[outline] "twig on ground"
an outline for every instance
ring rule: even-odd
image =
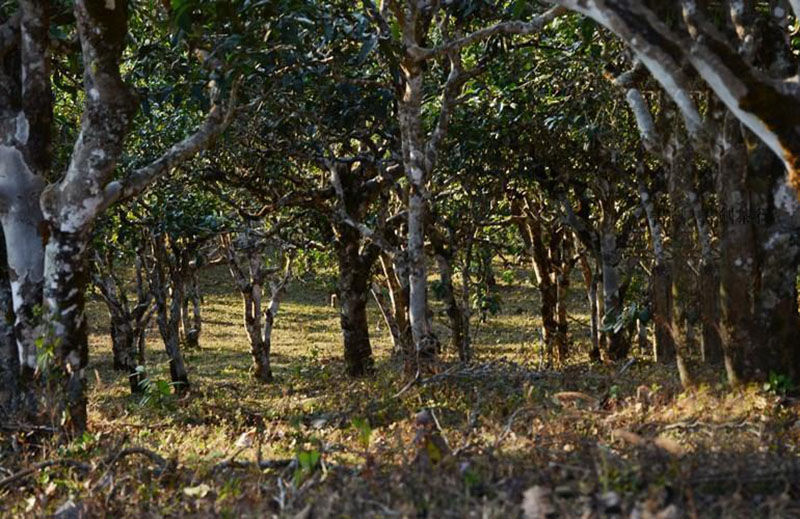
[[[0,490],[6,486],[30,475],[42,469],[55,466],[65,466],[75,468],[82,471],[87,472],[92,470],[92,467],[88,464],[68,459],[62,459],[58,460],[50,460],[36,463],[31,466],[12,475],[0,480]]]
[[[240,468],[244,469],[251,468],[257,468],[260,470],[279,468],[285,468],[291,465],[296,460],[292,459],[262,460],[257,462],[239,461],[233,459],[229,459],[219,463],[211,469],[210,474],[214,474],[218,471],[226,469]]]

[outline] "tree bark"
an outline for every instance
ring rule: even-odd
[[[621,289],[619,271],[620,253],[617,247],[617,238],[613,219],[604,215],[601,225],[600,247],[602,275],[602,295],[604,311],[603,326],[613,324],[622,311]],[[604,332],[607,342],[607,352],[610,360],[620,360],[627,357],[630,345],[622,330],[616,331],[611,330]]]
[[[707,223],[702,201],[696,193],[692,191],[688,194],[694,218],[701,250],[701,254],[699,270],[699,310],[701,322],[701,354],[704,362],[715,364],[721,362],[723,357],[720,329],[719,295],[720,289],[718,272],[711,245],[711,232]]]
[[[201,299],[197,277],[197,272],[196,268],[188,267],[188,273],[184,282],[185,292],[182,305],[182,328],[185,347],[188,349],[200,349],[199,339],[202,328]]]
[[[448,319],[451,332],[451,346],[458,355],[460,360],[464,362],[468,360],[468,348],[465,344],[464,323],[464,316],[461,308],[457,300],[453,283],[453,269],[454,255],[452,238],[445,244],[445,238],[434,227],[429,234],[434,255],[439,269],[441,288],[441,296]]]
[[[590,358],[595,361],[600,359],[599,328],[599,324],[597,302],[597,277],[594,272],[589,261],[585,253],[580,256],[580,264],[586,290],[590,314],[590,339],[591,343]]]
[[[755,348],[753,314],[755,285],[754,281],[756,262],[754,229],[749,219],[751,211],[747,186],[748,180],[747,157],[738,122],[728,116],[724,128],[726,147],[722,150],[717,178],[717,188],[721,214],[720,264],[721,304],[722,327],[721,336],[723,343],[725,366],[729,382],[733,385],[738,385],[742,379],[745,359]]]
[[[176,392],[182,392],[189,389],[188,374],[180,347],[180,335],[181,303],[183,296],[182,278],[179,274],[174,264],[176,258],[170,258],[166,243],[167,238],[161,234],[153,237],[154,264],[152,265],[151,284],[153,290],[156,307],[156,319],[166,352],[170,360],[170,376]]]
[[[371,373],[374,366],[366,309],[370,285],[370,272],[374,259],[362,256],[359,251],[359,235],[357,231],[349,227],[342,226],[337,241],[337,254],[339,270],[339,286],[340,320],[344,345],[346,370],[347,374],[354,377],[363,376]]]
[[[0,420],[7,418],[15,413],[19,405],[20,393],[19,379],[20,371],[19,352],[14,335],[14,323],[13,300],[5,255],[5,243],[0,244]],[[0,235],[0,241],[4,241],[2,235]]]
[[[689,146],[682,142],[680,136],[673,136],[670,145],[672,151],[669,163],[668,188],[670,199],[671,217],[672,281],[673,319],[672,323],[675,347],[675,359],[681,382],[684,388],[690,387],[692,383],[686,360],[690,346],[691,323],[689,314],[691,302],[693,296],[691,288],[694,284],[693,276],[687,258],[692,248],[691,235],[687,230],[687,225],[690,221],[692,210],[688,200],[688,194],[691,190],[689,174],[693,165],[693,155]]]
[[[656,361],[662,363],[672,362],[675,357],[675,347],[673,335],[673,307],[670,272],[665,253],[663,238],[663,229],[656,213],[655,205],[652,195],[642,182],[639,186],[640,199],[648,220],[654,259],[654,263],[650,286],[651,290],[652,314],[654,325],[654,346],[653,353]]]

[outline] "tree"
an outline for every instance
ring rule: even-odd
[[[88,357],[84,303],[88,277],[86,261],[92,226],[105,209],[120,199],[135,197],[154,180],[205,147],[225,128],[233,111],[218,104],[219,93],[213,97],[213,105],[197,131],[165,152],[156,160],[115,181],[114,172],[137,109],[137,97],[120,73],[120,62],[127,41],[129,13],[128,2],[75,1],[73,16],[81,49],[84,99],[79,133],[68,159],[65,176],[53,182],[52,166],[53,104],[50,37],[51,15],[56,7],[47,2],[21,2],[13,15],[4,14],[2,50],[3,67],[3,131],[0,163],[5,174],[2,187],[3,209],[0,219],[5,234],[16,319],[16,336],[23,363],[24,382],[29,385],[36,370],[36,338],[44,333],[46,347],[56,351],[55,377],[60,379],[57,416],[63,417],[64,431],[70,435],[80,434],[86,428],[85,369]],[[36,307],[43,305],[43,321],[38,321]]]

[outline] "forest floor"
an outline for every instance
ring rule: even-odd
[[[656,365],[642,357],[619,365],[591,365],[581,340],[587,315],[573,314],[576,340],[571,364],[558,371],[539,369],[536,293],[521,270],[510,284],[500,282],[501,312],[476,326],[476,362],[465,367],[446,352],[436,375],[406,389],[398,363],[391,358],[388,333],[374,307],[369,311],[377,366],[375,377],[355,381],[344,377],[338,317],[320,283],[294,283],[276,321],[273,339],[274,385],[258,385],[248,376],[251,364],[239,300],[222,268],[205,275],[204,325],[200,350],[185,352],[192,388],[184,397],[167,394],[154,383],[146,401],[129,395],[124,375],[113,372],[104,306],[91,303],[90,433],[67,445],[52,444],[24,431],[5,435],[0,449],[0,517],[270,517],[300,519],[367,518],[777,518],[800,517],[800,401],[780,394],[782,387],[726,388],[722,369],[694,366],[698,385],[692,392],[681,391],[674,368]],[[149,336],[148,371],[153,382],[168,380],[168,365],[154,329]],[[584,297],[576,282],[573,308],[582,309]],[[34,463],[65,459],[60,465],[36,467]]]

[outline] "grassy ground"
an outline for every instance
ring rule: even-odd
[[[46,517],[61,509],[63,517],[121,517],[452,518],[580,517],[695,518],[800,517],[800,472],[797,461],[800,424],[797,401],[755,386],[732,391],[724,387],[721,369],[696,369],[699,385],[693,392],[681,392],[674,370],[638,358],[634,364],[597,366],[587,363],[582,328],[575,323],[574,363],[558,372],[538,370],[537,295],[522,272],[512,284],[500,284],[502,312],[476,328],[476,363],[463,367],[446,353],[438,374],[406,390],[397,363],[390,358],[388,334],[374,307],[370,311],[377,371],[373,379],[355,380],[344,378],[337,311],[327,306],[327,293],[313,283],[294,283],[276,322],[273,349],[276,384],[259,386],[249,378],[250,362],[246,337],[241,324],[240,303],[223,271],[210,271],[205,281],[205,322],[199,351],[186,352],[193,390],[181,398],[154,391],[146,404],[128,394],[125,378],[112,370],[103,306],[91,303],[90,434],[70,445],[23,446],[35,438],[22,432],[4,438],[0,468],[10,474],[45,460],[71,460],[79,464],[45,467],[0,488],[0,517]],[[152,381],[168,379],[167,364],[155,330],[150,331],[149,371]],[[576,283],[574,309],[581,309],[583,297]],[[576,311],[573,317],[583,323],[589,318]]]

